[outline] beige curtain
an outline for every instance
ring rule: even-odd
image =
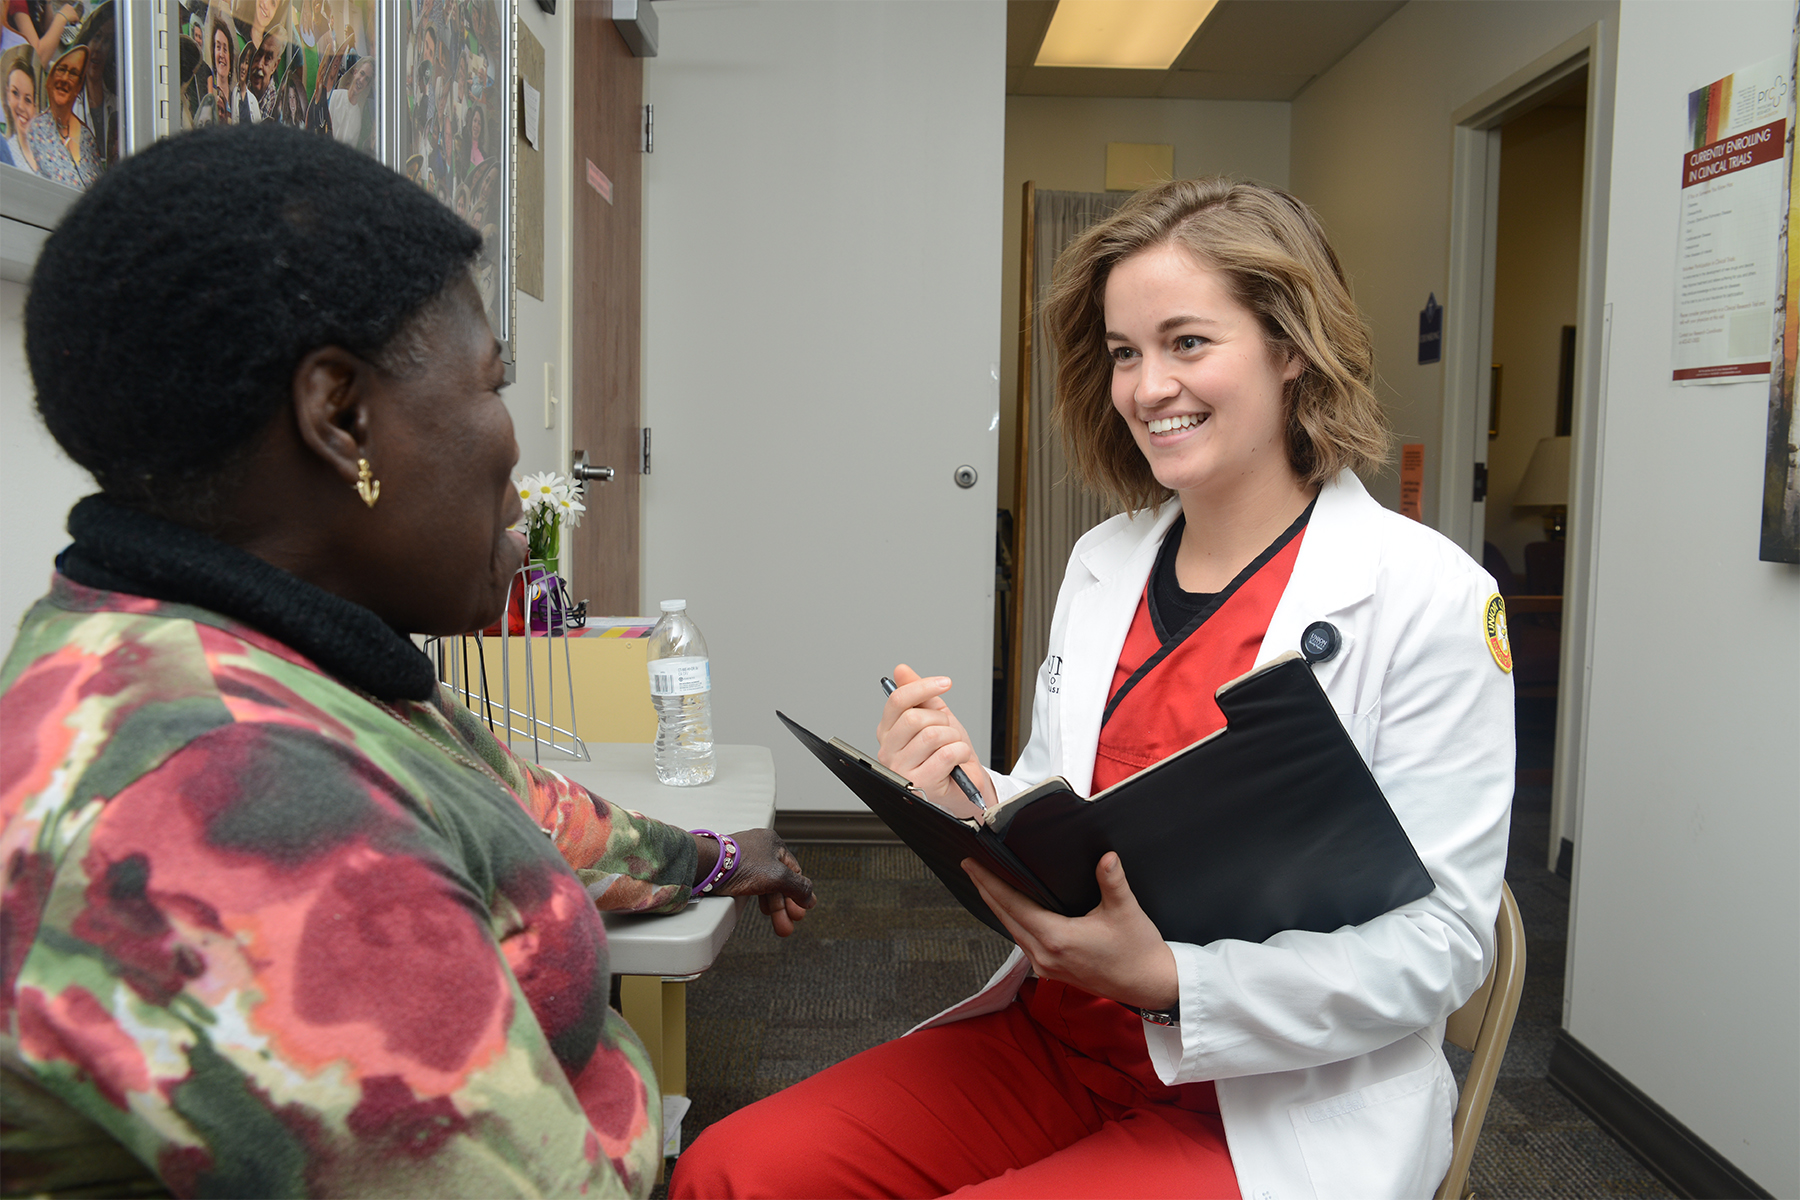
[[[1072,478],[1049,417],[1055,382],[1054,356],[1041,317],[1057,254],[1085,228],[1113,213],[1130,194],[1035,191],[1034,300],[1032,307],[1032,348],[1029,433],[1026,455],[1026,490],[1022,540],[1014,577],[1021,590],[1019,677],[1014,681],[1019,750],[1031,736],[1031,712],[1039,668],[1046,655],[1051,617],[1071,549],[1081,535],[1117,510],[1108,502],[1086,491]]]

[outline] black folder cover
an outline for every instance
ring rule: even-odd
[[[1087,800],[1056,777],[1008,801],[985,823],[954,817],[913,791],[903,778],[843,742],[825,742],[778,711],[785,725],[931,867],[967,910],[1000,933],[1006,932],[958,864],[972,857],[1037,902],[1064,915],[1083,915],[1100,902],[1095,866],[1107,850],[1118,852],[1136,897],[1166,940],[1202,944],[1225,938],[1259,942],[1283,930],[1327,931],[1363,922],[1429,893],[1435,885],[1304,659],[1287,654],[1218,690],[1226,728]]]

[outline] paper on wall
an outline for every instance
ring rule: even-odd
[[[541,151],[540,140],[540,121],[541,99],[540,91],[527,81],[523,81],[525,136],[532,149]]]
[[[1689,93],[1681,177],[1681,199],[1674,314],[1672,379],[1685,384],[1727,382],[1769,375],[1771,324],[1776,283],[1788,90],[1787,64],[1776,56]]]

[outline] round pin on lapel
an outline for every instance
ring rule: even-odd
[[[1317,621],[1306,627],[1301,640],[1302,657],[1311,665],[1327,661],[1336,655],[1342,644],[1341,636],[1336,627],[1326,621]]]

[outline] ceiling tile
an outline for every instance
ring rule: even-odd
[[[1403,5],[1406,0],[1220,0],[1169,71],[1036,67],[1032,65],[1056,6],[1056,0],[1007,0],[1007,94],[1048,96],[1143,97],[1237,100],[1290,100],[1317,75],[1332,67]]]
[[[1222,100],[1291,100],[1313,77],[1309,75],[1247,74],[1205,71],[1171,70],[1163,73],[1163,85],[1158,95],[1167,98]]]
[[[1314,76],[1330,68],[1403,5],[1405,0],[1221,0],[1173,67],[1178,70]]]
[[[1030,67],[1034,62],[1045,33],[1056,8],[1057,0],[1007,0],[1007,39],[1006,60],[1008,67]]]
[[[1119,97],[1158,97],[1171,72],[1154,70],[1046,67],[1008,68],[1007,75],[1008,94],[1051,96]]]

